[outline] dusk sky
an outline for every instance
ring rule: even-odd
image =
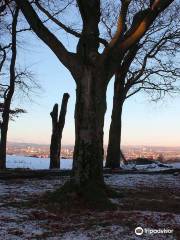
[[[35,74],[35,78],[42,85],[42,90],[39,94],[39,96],[32,96],[33,100],[31,103],[26,99],[16,99],[14,105],[24,107],[28,113],[20,116],[15,122],[11,122],[10,125],[8,135],[8,141],[35,143],[42,143],[49,144],[51,133],[51,119],[49,114],[55,102],[61,103],[62,96],[64,92],[68,92],[70,95],[70,99],[68,105],[65,128],[63,133],[62,144],[74,144],[74,117],[75,95],[75,83],[70,74],[57,59],[56,57],[35,35],[29,34],[25,41],[24,45],[19,52],[19,61],[20,65],[30,66],[30,68]],[[123,111],[123,123],[122,145],[147,145],[180,146],[180,95],[173,98],[171,97],[167,97],[162,101],[158,103],[152,103],[147,95],[143,94],[137,94],[126,101]],[[107,110],[105,120],[104,135],[104,143],[108,144],[108,134],[111,116],[113,92],[113,81],[111,81],[108,88],[107,97]],[[69,49],[76,45],[68,39],[66,35],[61,35],[61,37],[65,42]]]

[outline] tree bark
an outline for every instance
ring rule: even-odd
[[[94,68],[94,71],[87,68],[85,69],[83,78],[79,82],[76,92],[75,124],[75,133],[76,137],[74,153],[73,164],[73,176],[76,184],[82,187],[90,184],[104,185],[103,174],[103,136],[104,116],[106,109],[106,87],[102,83],[101,79],[96,79],[103,77]]]
[[[61,105],[61,111],[60,109],[59,119],[58,116],[58,104],[55,104],[53,110],[50,114],[52,119],[52,132],[50,148],[50,169],[56,168],[60,168],[60,162],[61,144],[62,134],[65,122],[65,118],[67,109],[67,105],[69,97],[69,95],[68,93],[64,93]]]
[[[120,80],[118,76],[116,76],[114,85],[114,89],[113,106],[111,118],[111,122],[109,134],[109,139],[107,151],[106,163],[106,167],[111,168],[119,168],[120,166],[121,152],[120,146],[121,144],[121,136],[122,120],[121,122],[122,115],[122,111],[124,100],[124,83],[121,81]]]

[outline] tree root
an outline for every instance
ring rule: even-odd
[[[71,181],[68,181],[61,187],[55,191],[50,193],[46,193],[42,198],[41,201],[49,208],[56,210],[57,209],[66,211],[67,210],[83,210],[87,209],[103,211],[108,210],[116,210],[117,206],[113,203],[111,202],[109,198],[115,198],[120,197],[120,194],[106,185],[100,186],[96,184],[91,183],[82,187],[80,187],[75,184]]]

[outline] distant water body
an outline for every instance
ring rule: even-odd
[[[49,169],[50,158],[39,158],[31,157],[19,156],[7,155],[7,168],[21,168],[38,169]],[[72,169],[72,159],[61,159],[61,169]]]

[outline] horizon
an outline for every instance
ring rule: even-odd
[[[153,145],[149,144],[151,145],[141,144],[122,144],[121,146],[123,147],[121,148],[126,147],[150,147],[154,148],[152,147],[157,148],[155,147],[164,148],[180,148],[180,144],[179,146],[177,145],[178,146],[159,145],[155,145],[151,144]],[[44,146],[48,146],[51,144],[45,143],[29,142],[19,142],[9,141],[8,140],[7,145],[10,144],[19,144],[34,145]],[[73,144],[62,144],[62,147],[68,146],[72,147],[75,145]],[[105,147],[107,147],[107,144],[102,145]]]

